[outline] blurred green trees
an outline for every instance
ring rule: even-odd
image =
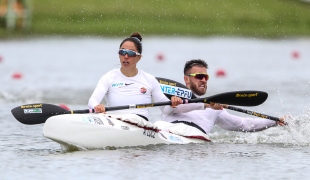
[[[33,35],[69,35],[92,36],[120,36],[127,35],[134,31],[138,31],[145,35],[154,35],[158,36],[162,35],[183,36],[246,36],[264,38],[268,38],[302,36],[310,36],[310,4],[304,1],[292,0],[233,0],[166,0],[137,0],[133,1],[123,0],[90,0],[86,1],[80,0],[32,0],[33,7],[32,26],[28,32],[17,33],[22,36]],[[9,32],[0,29],[0,37],[7,37]],[[14,37],[17,34],[11,32],[9,35]]]

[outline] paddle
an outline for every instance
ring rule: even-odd
[[[94,109],[90,109],[69,111],[59,106],[50,104],[40,103],[34,104],[28,104],[19,106],[12,109],[11,111],[14,117],[21,123],[30,125],[44,123],[48,118],[56,115],[65,114],[78,114],[91,113],[95,112]],[[211,102],[216,102],[224,104],[232,104],[242,106],[248,106],[260,104],[267,99],[267,94],[263,92],[251,91],[236,91],[234,92],[228,92],[219,94],[204,98],[190,99],[184,99],[182,104],[191,103],[202,102],[206,103]],[[167,105],[171,105],[171,101],[166,101],[168,102],[163,102],[144,104],[118,106],[114,107],[106,107],[106,111],[119,110],[125,109],[144,108],[159,106]],[[254,97],[248,98],[248,96],[253,94],[259,94],[259,99],[258,95]],[[257,98],[260,100],[252,100]]]
[[[178,82],[169,79],[157,77],[156,78],[159,82],[161,85],[162,92],[170,99],[173,95],[178,96],[184,99],[196,99],[197,97],[192,93],[190,89],[189,89],[184,85]],[[252,95],[256,92],[258,93],[257,96],[253,96],[249,98],[242,98],[243,100],[246,99],[249,100],[244,102],[243,106],[253,106],[262,104],[266,99],[267,99],[268,95],[266,92],[256,91],[252,91]],[[243,109],[229,105],[225,105],[228,104],[232,104],[227,101],[225,102],[227,103],[222,103],[220,104],[225,104],[224,108],[232,110],[263,118],[276,121],[280,121],[280,119],[279,118],[263,114],[248,110]],[[219,103],[219,101],[213,101],[209,100],[209,102],[215,102]],[[221,102],[224,102],[226,100],[221,99]],[[250,101],[253,100],[253,103],[247,102]],[[230,101],[231,102],[234,100],[232,99]],[[237,100],[237,98],[234,99]]]

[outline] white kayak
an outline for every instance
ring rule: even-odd
[[[209,137],[194,127],[180,123],[174,124],[163,121],[158,121],[153,124],[136,115],[132,114],[119,115],[115,114],[66,114],[64,115],[58,115],[48,118],[43,127],[43,135],[48,138],[60,144],[67,149],[77,148],[80,149],[104,149],[108,147],[124,147],[141,146],[161,144],[177,144],[200,143],[210,142]]]

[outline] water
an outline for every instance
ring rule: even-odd
[[[261,132],[253,133],[229,132],[216,127],[210,135],[213,142],[207,144],[167,145],[127,148],[108,150],[76,151],[70,152],[63,149],[56,143],[43,137],[42,132],[43,125],[24,125],[15,120],[9,111],[14,107],[24,104],[39,102],[55,104],[65,104],[72,109],[87,109],[87,101],[101,75],[113,68],[119,67],[117,50],[122,39],[72,38],[53,37],[15,41],[0,41],[0,48],[0,101],[0,119],[1,123],[0,140],[0,175],[1,179],[73,179],[181,179],[302,179],[306,179],[307,172],[310,168],[309,144],[310,140],[309,118],[310,114],[309,102],[310,88],[310,39],[293,39],[271,40],[231,38],[170,38],[162,39],[154,37],[145,37],[143,41],[143,59],[139,62],[138,67],[156,76],[172,79],[183,83],[182,71],[184,63],[189,59],[198,58],[206,60],[209,65],[208,71],[211,77],[208,83],[208,96],[223,92],[238,90],[260,90],[268,92],[269,96],[266,102],[260,106],[243,108],[273,116],[288,116],[289,126],[271,128]],[[154,107],[151,111],[151,122],[159,118],[159,111]],[[216,77],[216,71],[220,69],[224,69],[227,75],[225,78]],[[22,79],[17,80],[12,78],[13,73],[22,73]],[[242,116],[249,116],[237,112],[229,111],[230,113]],[[161,54],[165,59],[161,61],[156,57]],[[296,52],[299,56],[294,58],[292,52]]]

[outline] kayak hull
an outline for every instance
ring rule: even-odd
[[[45,122],[43,129],[43,135],[48,138],[60,144],[68,149],[72,148],[85,149],[104,149],[108,147],[124,147],[141,146],[161,144],[177,144],[200,143],[206,143],[205,140],[194,138],[190,138],[170,133],[169,131],[161,130],[160,126],[156,129],[148,127],[142,127],[110,117],[104,114],[66,114],[64,115],[59,115],[51,117]],[[167,124],[167,122],[161,122],[160,124]]]

